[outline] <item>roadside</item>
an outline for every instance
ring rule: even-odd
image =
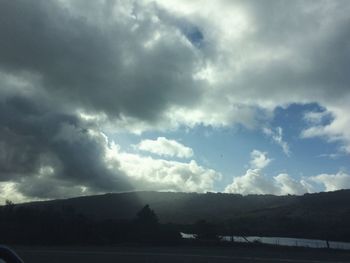
[[[146,247],[122,246],[116,247],[16,247],[15,249],[26,263],[43,263],[48,262],[53,263],[64,262],[68,263],[79,262],[89,263],[98,262],[187,262],[236,262],[240,263],[253,262],[258,262],[311,263],[321,263],[325,262],[340,263],[350,262],[350,253],[346,251],[317,249],[294,248],[259,246],[210,247],[203,246],[179,247],[156,247],[150,246]]]

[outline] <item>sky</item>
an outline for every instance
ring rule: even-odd
[[[55,0],[0,1],[0,202],[9,199],[15,202],[61,198],[104,193],[146,190],[196,192],[218,192],[246,194],[301,194],[350,188],[350,2],[346,0],[295,1],[267,0],[222,1],[100,0]]]

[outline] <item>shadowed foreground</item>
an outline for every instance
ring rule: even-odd
[[[281,248],[251,247],[219,248],[197,247],[179,248],[151,247],[135,248],[131,247],[105,248],[90,248],[85,247],[73,248],[34,248],[23,247],[15,249],[26,263],[59,263],[63,262],[68,263],[73,263],[77,262],[86,263],[95,263],[102,262],[106,263],[125,262],[150,262],[154,263],[161,262],[233,262],[241,263],[254,262],[267,262],[276,263],[274,262],[295,263],[350,262],[350,253],[342,251],[332,251],[309,249]]]

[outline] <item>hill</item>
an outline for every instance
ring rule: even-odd
[[[129,192],[127,193],[111,193],[100,195],[79,197],[67,199],[46,201],[35,202],[20,204],[18,206],[41,208],[59,209],[69,207],[82,214],[97,220],[114,219],[131,219],[144,205],[148,204],[156,211],[162,223],[192,223],[203,218],[209,221],[219,221],[263,209],[269,209],[287,206],[295,203],[299,197],[295,196],[252,195],[246,196],[235,194],[209,193],[204,194],[196,193],[160,192]]]
[[[70,208],[94,220],[119,219],[132,219],[141,208],[147,204],[156,212],[162,223],[172,223],[182,225],[190,225],[199,220],[204,220],[214,223],[218,226],[218,231],[225,232],[229,229],[237,234],[275,236],[287,236],[330,239],[350,241],[350,190],[340,190],[340,191],[309,194],[298,196],[251,195],[245,196],[234,194],[212,193],[201,194],[197,193],[151,192],[140,192],[116,193],[67,199],[18,204],[17,207],[30,207],[40,209],[46,208],[51,209],[63,209]]]

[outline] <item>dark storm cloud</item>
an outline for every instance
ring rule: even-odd
[[[193,71],[196,67],[194,51],[176,35],[168,34],[167,38],[160,37],[160,41],[155,41],[154,47],[145,48],[144,44],[151,41],[155,33],[167,34],[167,31],[145,14],[138,20],[130,14],[119,17],[112,17],[111,12],[106,12],[102,22],[92,23],[87,17],[79,16],[70,9],[59,6],[58,2],[52,1],[24,1],[16,0],[12,1],[0,1],[0,68],[8,72],[15,73],[26,71],[38,75],[42,80],[40,85],[52,95],[72,105],[94,111],[105,112],[112,118],[124,115],[138,118],[143,120],[154,121],[161,115],[163,110],[174,104],[189,105],[199,98],[199,87],[192,77]],[[109,10],[114,6],[110,0],[107,5],[112,5]],[[97,8],[104,9],[103,3]],[[97,7],[92,4],[92,8]]]
[[[107,168],[104,161],[105,149],[107,142],[100,136],[92,136],[88,126],[84,125],[77,117],[69,114],[54,111],[42,102],[33,101],[33,98],[10,96],[0,99],[0,180],[21,182],[19,189],[23,194],[34,197],[58,197],[67,196],[78,185],[88,187],[93,191],[110,190],[126,190],[130,188],[123,173],[117,170],[111,171]],[[50,174],[43,174],[46,169],[51,169]],[[80,194],[77,190],[74,194]]]
[[[239,84],[250,87],[247,91],[255,93],[259,99],[265,96],[271,96],[277,101],[286,101],[286,94],[288,94],[287,101],[305,102],[316,101],[327,104],[336,104],[341,102],[343,98],[349,96],[349,90],[350,76],[347,71],[350,66],[350,19],[348,15],[350,8],[347,1],[268,1],[263,2],[255,1],[245,1],[244,3],[252,15],[256,30],[247,40],[253,42],[263,50],[270,50],[272,46],[276,51],[271,53],[271,59],[267,62],[250,66],[238,79]],[[278,60],[272,58],[279,52],[285,52],[289,55]]]
[[[130,117],[150,123],[155,122],[162,116],[164,110],[174,105],[191,105],[200,98],[199,85],[192,76],[199,64],[193,47],[180,34],[174,34],[165,26],[153,20],[152,14],[142,10],[124,13],[123,4],[117,1],[74,1],[67,5],[57,1],[26,1],[0,1],[0,181],[17,183],[17,190],[26,196],[43,198],[82,194],[82,188],[88,188],[89,192],[130,190],[131,186],[126,179],[126,175],[118,169],[118,162],[113,162],[113,172],[105,162],[104,157],[108,141],[98,131],[99,127],[91,127],[74,112],[81,110],[91,113],[104,113],[111,120],[121,117]],[[118,10],[116,15],[112,10]]]

